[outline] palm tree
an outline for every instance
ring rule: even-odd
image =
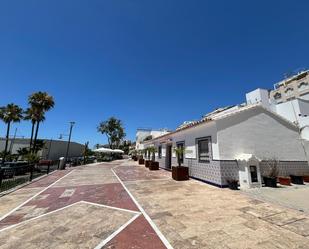
[[[37,110],[33,107],[29,107],[31,108],[27,108],[27,111],[26,109],[24,119],[26,120],[30,120],[32,124],[31,133],[29,149],[29,151],[31,151],[33,139],[34,131],[35,126],[37,118]]]
[[[106,134],[108,141],[108,142],[110,149],[118,148],[119,146],[120,141],[126,136],[121,120],[116,119],[115,117],[112,117],[105,121],[100,123],[97,129],[97,130],[103,134]]]
[[[6,155],[7,155],[7,151],[9,138],[9,135],[11,123],[20,122],[23,116],[22,117],[23,110],[19,106],[12,103],[6,106],[0,107],[0,118],[3,122],[7,124],[7,128],[6,139],[5,145],[4,154],[2,158],[2,164],[4,164]]]
[[[33,146],[32,150],[34,153],[35,149],[38,135],[39,127],[40,123],[44,121],[45,119],[45,112],[49,110],[54,107],[55,103],[53,97],[51,96],[46,92],[38,92],[31,94],[28,99],[28,102],[35,114],[34,117],[33,115],[36,124],[35,135],[34,134]]]

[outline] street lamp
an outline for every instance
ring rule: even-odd
[[[71,138],[73,126],[74,126],[75,122],[71,121],[70,124],[70,128],[69,135],[64,134],[60,134],[59,140],[60,139],[64,138],[62,137],[64,136],[68,136],[68,140],[66,152],[65,159],[65,161],[64,170],[68,159],[69,150],[70,146]]]

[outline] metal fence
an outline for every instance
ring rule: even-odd
[[[58,167],[58,161],[53,162],[49,162],[41,162],[37,164],[29,164],[24,162],[8,163],[4,165],[4,166],[0,168],[0,192],[6,191],[19,185],[27,182],[31,182],[32,180],[45,174],[49,174],[52,171],[56,170]]]

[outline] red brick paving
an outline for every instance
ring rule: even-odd
[[[118,176],[122,181],[128,181],[145,180],[149,180],[162,179],[171,178],[171,173],[167,171],[161,169],[157,171],[151,171],[147,168],[139,166],[120,166],[114,169],[114,170]]]
[[[129,225],[101,249],[166,249],[166,248],[160,239],[144,217],[141,215]]]
[[[30,219],[24,217],[30,214],[32,219],[35,215],[35,211],[39,208],[47,209],[43,212],[40,212],[40,214],[47,213],[64,207],[80,201],[86,201],[120,208],[127,209],[134,211],[139,211],[138,209],[130,197],[120,183],[109,183],[111,184],[90,185],[86,185],[70,187],[52,187],[43,192],[35,198],[24,205],[22,208],[34,208],[22,214],[20,209],[17,210],[18,214],[12,214],[1,221],[0,222],[0,229],[6,226],[16,224],[25,220]],[[60,197],[65,191],[70,189],[74,190],[73,195],[68,197]]]
[[[62,177],[70,172],[70,170],[59,170],[55,172],[32,183],[26,186],[25,188],[33,188],[42,187],[46,187],[50,185]]]

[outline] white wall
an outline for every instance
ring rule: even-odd
[[[281,160],[293,161],[291,160],[299,161],[306,160],[303,149],[301,145],[297,128],[283,121],[275,115],[268,112],[260,107],[247,110],[239,114],[226,118],[217,121],[219,148],[220,160],[232,160],[238,155],[244,153],[252,154],[261,159],[274,158]]]
[[[219,151],[217,141],[217,132],[215,122],[208,122],[210,123],[205,123],[195,127],[195,128],[191,129],[187,129],[178,132],[169,136],[171,139],[173,147],[175,147],[177,143],[177,142],[181,142],[184,141],[185,143],[186,152],[185,154],[185,158],[189,158],[196,159],[197,157],[197,151],[196,140],[197,138],[206,137],[211,137],[212,143],[211,147],[213,158],[214,159],[218,159],[219,153]],[[166,153],[165,147],[165,143],[163,143],[162,146],[162,156],[165,157]],[[160,142],[161,141],[156,141],[154,146],[159,146]],[[171,156],[176,157],[175,153],[173,152]],[[153,145],[153,142],[149,143]]]
[[[261,89],[259,88],[246,94],[246,98],[247,104],[255,104],[260,103],[266,108],[270,108],[269,95],[268,90],[264,89]]]

